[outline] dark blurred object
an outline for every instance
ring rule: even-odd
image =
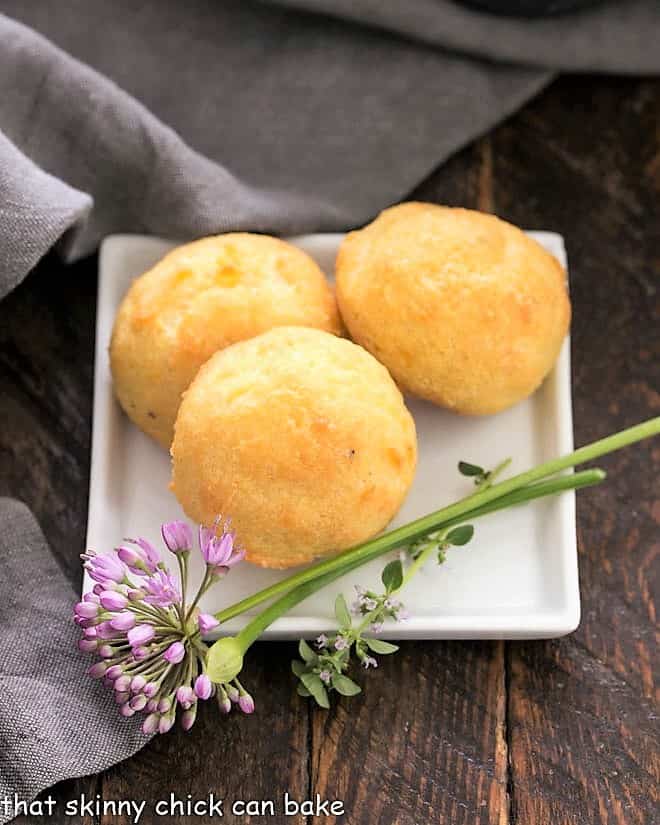
[[[460,3],[481,10],[497,14],[511,16],[537,17],[565,13],[601,3],[604,0],[456,0]]]

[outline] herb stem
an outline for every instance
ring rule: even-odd
[[[332,558],[319,562],[268,587],[215,614],[219,622],[224,622],[255,607],[263,602],[330,574],[334,574],[333,579],[396,547],[400,547],[432,532],[474,516],[474,511],[489,506],[508,495],[520,491],[521,499],[513,501],[509,499],[503,507],[539,496],[529,494],[528,487],[568,469],[628,446],[636,442],[660,433],[660,416],[594,442],[565,455],[543,463],[534,468],[491,486],[430,514],[347,550]],[[544,495],[571,488],[563,486],[561,477],[549,481]]]
[[[237,637],[244,651],[256,640],[271,623],[318,590],[340,577],[365,563],[365,558],[355,553],[342,567],[338,567],[288,590],[288,591],[259,614],[240,631]],[[600,470],[594,469],[585,471],[543,483],[531,485],[525,490],[519,490],[516,495],[507,496],[493,502],[488,506],[483,506],[442,524],[442,529],[448,529],[461,521],[470,520],[523,502],[573,489],[577,489],[599,483],[606,475]],[[372,556],[374,558],[386,551],[382,550]],[[220,618],[222,612],[216,615]],[[226,612],[233,609],[229,607]]]
[[[439,532],[436,532],[435,541],[423,550],[413,561],[405,572],[401,583],[395,592],[402,590],[428,559],[432,552],[437,551],[438,545],[442,543],[448,532],[448,527]]]
[[[240,643],[244,653],[271,623],[318,590],[340,577],[344,573],[343,569],[330,571],[291,589],[261,612],[238,633],[236,637]]]

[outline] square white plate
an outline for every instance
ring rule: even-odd
[[[574,495],[570,493],[489,516],[478,521],[474,540],[466,547],[451,549],[443,566],[432,563],[409,586],[402,597],[412,616],[408,622],[384,628],[383,635],[392,638],[536,638],[560,636],[576,629],[580,615],[575,524]],[[169,488],[170,456],[128,421],[113,396],[107,351],[116,310],[131,281],[160,259],[174,244],[154,237],[119,235],[107,238],[101,248],[98,302],[92,451],[87,546],[104,553],[126,537],[144,536],[159,544],[159,524],[184,515]],[[469,493],[472,482],[457,473],[457,462],[464,459],[489,468],[511,455],[511,474],[573,449],[569,349],[568,338],[554,370],[534,396],[502,414],[481,418],[460,417],[415,399],[406,399],[416,420],[419,442],[419,462],[415,482],[392,527],[428,513]],[[308,599],[266,631],[269,638],[311,637],[333,628],[333,602],[340,589],[351,602],[353,584],[378,587],[385,559],[372,562]],[[208,594],[201,607],[211,613],[287,575],[244,563]],[[331,279],[341,234],[320,234],[291,239],[309,253]],[[530,233],[565,265],[566,259],[562,238],[554,233]],[[246,620],[243,616],[222,626],[223,633],[235,632]],[[193,569],[193,582],[201,572],[200,562]]]

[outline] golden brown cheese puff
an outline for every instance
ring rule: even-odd
[[[150,270],[134,281],[122,302],[115,322],[110,348],[110,358],[115,392],[122,407],[135,424],[166,447],[170,446],[180,397],[204,362],[219,349],[261,333],[273,327],[292,324],[317,327],[339,335],[341,326],[333,294],[318,266],[307,254],[292,245],[273,237],[244,233],[233,233],[203,239],[174,249]]]
[[[173,490],[189,518],[210,525],[218,514],[230,517],[240,544],[246,548],[248,560],[263,567],[283,568],[301,564],[362,542],[384,528],[399,509],[413,480],[416,463],[416,436],[414,422],[387,370],[365,350],[349,341],[314,329],[292,327],[276,329],[216,353],[201,369],[184,396],[176,422],[173,445]]]
[[[362,230],[350,233],[341,245],[337,262],[337,297],[342,317],[352,337],[386,365],[401,388],[459,413],[474,414],[495,413],[530,395],[553,367],[568,329],[571,314],[565,272],[556,259],[519,229],[489,214],[422,203],[407,203],[388,209]]]

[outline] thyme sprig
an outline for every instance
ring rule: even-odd
[[[379,593],[356,586],[357,597],[352,612],[362,620],[355,626],[342,593],[335,600],[335,616],[339,626],[337,632],[330,636],[322,633],[316,640],[316,653],[304,639],[299,642],[300,660],[292,661],[292,670],[300,681],[296,692],[303,697],[313,697],[322,708],[329,707],[329,692],[334,691],[347,697],[361,693],[361,687],[345,674],[351,664],[352,652],[365,669],[378,667],[378,660],[370,654],[387,655],[397,652],[398,646],[384,640],[365,635],[366,631],[381,632],[385,620],[404,621],[409,617],[402,602],[395,597],[409,582],[431,556],[435,554],[438,565],[444,563],[447,549],[452,546],[463,546],[472,539],[475,530],[471,524],[464,524],[453,528],[439,531],[411,544],[404,553],[412,562],[405,571],[401,557],[389,562],[380,575],[385,592]]]

